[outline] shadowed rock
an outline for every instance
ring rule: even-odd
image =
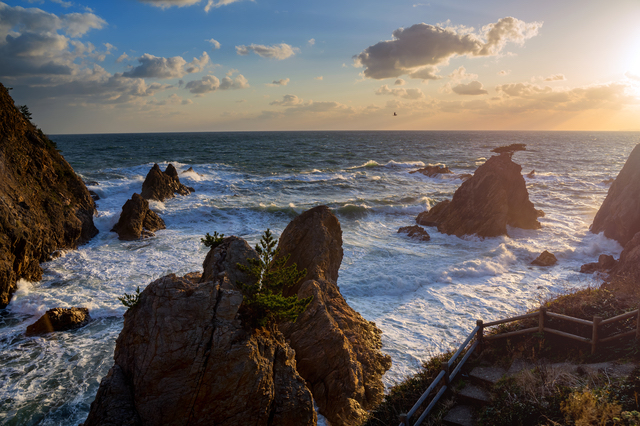
[[[557,260],[556,256],[549,252],[550,251],[545,250],[533,261],[530,263],[533,265],[546,267],[555,265],[557,262]]]
[[[131,199],[126,202],[123,206],[119,220],[111,231],[118,233],[119,239],[124,240],[135,240],[140,238],[154,236],[153,232],[157,230],[166,228],[164,221],[154,212],[150,210],[148,201],[138,194],[134,193]]]
[[[510,150],[490,158],[486,163],[479,167],[471,178],[462,183],[455,193],[452,200],[439,203],[430,210],[419,214],[416,220],[418,224],[437,227],[440,232],[459,236],[475,234],[481,237],[493,237],[507,234],[507,225],[527,229],[539,229],[541,226],[537,218],[543,215],[542,211],[537,211],[529,199],[527,188],[521,172],[522,167],[511,160]]]
[[[620,256],[619,260],[615,266],[611,268],[609,279],[614,281],[621,279],[629,279],[637,282],[640,278],[640,232],[637,232],[631,240],[627,242]]]
[[[640,144],[634,148],[618,176],[612,184],[604,201],[595,217],[590,229],[594,233],[604,232],[605,237],[618,241],[624,247],[640,230]]]
[[[411,174],[416,173],[420,173],[428,177],[433,177],[437,176],[441,174],[454,174],[446,165],[438,165],[436,166],[427,166],[423,168],[409,172]]]
[[[39,319],[33,324],[27,327],[26,334],[31,335],[41,334],[56,331],[63,331],[75,329],[83,326],[88,323],[91,319],[87,308],[55,308],[49,310]]]
[[[491,152],[497,153],[500,154],[505,154],[511,157],[515,152],[520,151],[525,151],[526,149],[526,144],[519,143],[516,143],[505,146],[503,146],[492,149]]]
[[[422,241],[429,241],[430,237],[428,233],[421,227],[417,225],[402,227],[398,230],[398,233],[403,233],[407,234],[411,238],[416,239]]]
[[[313,300],[295,323],[281,325],[281,329],[295,351],[298,370],[311,389],[320,412],[334,425],[359,425],[367,415],[366,411],[382,401],[384,388],[380,377],[392,366],[390,357],[381,353],[381,332],[374,323],[364,319],[348,305],[340,293],[337,284],[338,272],[342,258],[342,233],[338,219],[326,206],[320,206],[305,212],[292,221],[281,234],[278,247],[282,256],[291,254],[288,264],[296,263],[299,269],[307,269],[307,274],[295,288],[290,289],[289,294],[297,294],[299,298],[313,296]]]
[[[147,175],[143,184],[141,194],[144,199],[152,199],[160,201],[174,197],[176,193],[180,195],[188,195],[196,190],[180,183],[176,168],[170,163],[163,173],[158,165],[155,163]]]
[[[581,266],[580,273],[608,272],[616,266],[617,262],[612,255],[607,255],[603,254],[599,256],[598,262],[585,264]]]

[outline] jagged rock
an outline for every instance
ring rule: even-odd
[[[239,263],[245,263],[248,258],[258,259],[258,255],[254,249],[250,247],[246,241],[235,236],[231,236],[224,239],[222,244],[218,246],[215,250],[210,250],[207,255],[203,264],[204,271],[199,281],[201,282],[212,281],[220,281],[223,288],[236,288],[238,283],[243,283],[250,286],[254,284],[256,279],[242,271],[235,266]]]
[[[100,200],[100,198],[98,194],[94,191],[92,190],[90,190],[88,191],[91,197],[94,201],[96,201]]]
[[[535,170],[533,170],[525,176],[527,176],[527,178],[535,178],[536,175]]]
[[[26,334],[33,335],[57,331],[63,331],[75,329],[86,325],[91,319],[87,308],[77,308],[55,308],[49,310],[33,324],[27,327]]]
[[[590,229],[594,233],[604,232],[605,237],[618,241],[623,247],[631,240],[636,233],[640,232],[640,143],[634,148],[618,176],[612,184],[604,201],[596,215]]]
[[[598,262],[585,264],[581,266],[580,273],[608,272],[616,266],[617,262],[613,256],[609,255],[601,254],[599,258]]]
[[[624,247],[619,260],[611,270],[609,279],[614,281],[619,280],[630,279],[637,282],[640,277],[640,231],[633,236],[633,237]]]
[[[122,424],[113,418],[129,418],[132,425],[213,425],[228,426],[240,424],[274,426],[316,425],[317,420],[312,397],[302,377],[297,373],[295,355],[279,332],[249,331],[243,325],[238,314],[243,296],[233,285],[223,289],[223,281],[236,273],[237,266],[230,262],[243,256],[234,252],[237,247],[244,248],[233,236],[211,251],[225,254],[206,256],[211,264],[215,258],[218,267],[225,265],[232,269],[219,272],[215,281],[199,282],[200,274],[190,274],[181,278],[174,275],[165,276],[148,285],[141,294],[140,303],[126,312],[123,329],[116,343],[114,367],[103,380],[84,426]]]
[[[430,210],[419,214],[416,220],[418,224],[429,226],[437,226],[440,232],[458,236],[476,234],[481,237],[493,237],[507,234],[507,225],[527,229],[539,229],[541,226],[537,219],[542,213],[535,209],[529,198],[524,179],[521,173],[521,166],[511,160],[512,151],[506,151],[500,155],[494,156],[476,170],[473,177],[462,183],[455,193],[452,200],[439,203]]]
[[[411,174],[416,173],[420,173],[426,176],[430,177],[434,177],[441,174],[454,174],[446,165],[438,165],[436,166],[427,166],[423,168],[409,172]]]
[[[359,425],[367,415],[366,411],[379,403],[383,397],[384,387],[380,378],[392,366],[390,357],[381,353],[381,332],[374,323],[364,319],[348,305],[340,293],[337,285],[338,273],[343,254],[342,245],[342,233],[338,219],[326,206],[319,206],[303,213],[292,221],[281,234],[278,248],[281,256],[291,255],[288,264],[296,263],[298,268],[307,270],[306,276],[287,294],[297,294],[299,298],[313,296],[312,302],[293,324],[281,324],[280,328],[295,351],[298,370],[311,389],[320,412],[334,425]]]
[[[430,237],[428,233],[421,227],[417,225],[402,227],[398,230],[398,233],[406,233],[409,237],[423,241],[429,241]]]
[[[124,240],[138,240],[141,236],[146,237],[154,236],[153,232],[157,230],[166,228],[164,221],[156,213],[149,209],[149,203],[141,195],[134,193],[131,199],[126,202],[123,206],[121,214],[118,222],[111,231],[118,233],[119,239]]]
[[[516,143],[505,146],[503,146],[492,149],[491,152],[497,153],[500,154],[507,154],[510,158],[515,152],[520,151],[525,151],[526,149],[526,144],[519,143]]]
[[[154,164],[144,180],[142,187],[141,196],[146,199],[152,199],[160,201],[174,197],[176,193],[180,195],[188,195],[196,190],[180,183],[176,168],[170,163],[163,173],[157,164]]]
[[[71,249],[90,240],[98,231],[93,223],[95,204],[84,184],[46,136],[26,119],[15,106],[5,87],[0,83],[0,308],[5,308],[17,287],[16,282],[21,278],[34,282],[41,280],[43,274],[39,263],[50,260],[50,254],[59,249]]]
[[[554,265],[558,262],[556,256],[549,252],[550,251],[545,250],[533,261],[531,263],[532,265],[543,266],[545,267]]]

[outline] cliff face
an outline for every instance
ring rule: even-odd
[[[6,306],[16,288],[16,281],[21,278],[36,282],[42,278],[42,271],[38,263],[50,260],[51,253],[58,249],[69,249],[86,242],[98,232],[93,223],[95,205],[85,185],[44,134],[23,117],[16,107],[6,88],[0,83],[0,309]]]

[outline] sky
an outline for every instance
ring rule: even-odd
[[[8,87],[17,105],[28,105],[35,123],[49,134],[293,130],[565,130],[640,131],[640,0],[360,0],[311,2],[283,0],[0,0],[0,82]]]

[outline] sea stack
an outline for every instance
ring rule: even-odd
[[[59,249],[70,249],[88,241],[99,232],[93,222],[95,203],[84,184],[57,150],[55,145],[18,110],[5,87],[0,83],[0,200],[0,298],[0,308],[5,308],[16,288],[16,281],[21,278],[31,281],[38,281],[43,277],[40,263],[51,259],[51,253]]]
[[[149,202],[135,192],[132,197],[123,205],[121,214],[119,220],[111,231],[118,233],[119,239],[128,241],[154,236],[154,231],[166,228],[164,221],[158,215],[149,208]]]
[[[416,220],[418,224],[426,226],[437,226],[439,232],[459,236],[476,234],[481,237],[494,237],[507,234],[507,225],[525,229],[539,229],[541,226],[537,218],[544,214],[536,209],[530,201],[524,178],[521,173],[522,167],[512,161],[513,152],[524,149],[524,144],[515,144],[505,147],[497,148],[493,151],[499,154],[492,157],[477,169],[473,176],[464,182],[455,192],[452,200],[446,200],[437,204],[430,210],[419,214]]]
[[[154,165],[148,173],[142,186],[141,196],[147,200],[151,199],[159,201],[175,197],[176,193],[184,196],[196,191],[192,188],[186,186],[180,182],[177,171],[172,164],[168,165],[163,173],[157,163]]]

